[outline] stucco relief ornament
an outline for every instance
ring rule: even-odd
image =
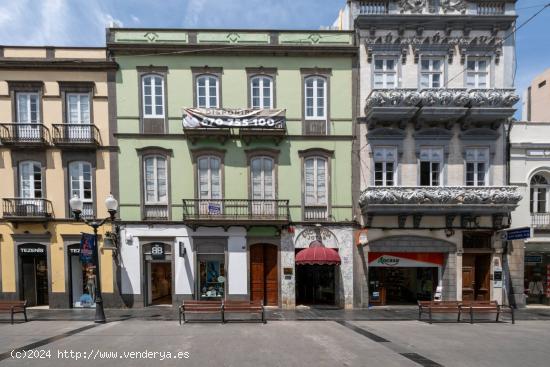
[[[444,12],[453,11],[457,11],[463,13],[465,13],[467,6],[467,4],[465,0],[442,0],[441,2],[441,6]]]
[[[413,13],[421,13],[424,8],[425,8],[426,4],[426,0],[400,0],[399,5],[401,8],[401,12],[411,11]]]
[[[436,105],[443,106],[465,106],[469,101],[469,97],[467,92],[463,90],[443,89],[430,89],[421,91],[422,106],[432,106]]]
[[[367,98],[366,105],[367,108],[374,107],[403,106],[415,106],[421,101],[420,92],[413,90],[408,90],[397,89],[393,90],[376,90]]]

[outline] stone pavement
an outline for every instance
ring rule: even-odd
[[[548,341],[550,337],[550,321],[537,321],[523,320],[514,325],[508,322],[471,324],[443,323],[431,324],[415,321],[311,321],[284,320],[265,323],[191,323],[181,326],[174,320],[151,322],[137,317],[105,324],[77,321],[34,321],[12,325],[0,323],[0,366],[145,366],[246,366],[313,366],[317,367],[350,366],[390,367],[395,366],[457,367],[462,366],[540,367],[548,364]]]

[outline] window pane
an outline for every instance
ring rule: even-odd
[[[422,186],[430,186],[430,162],[421,162],[420,182],[421,187]]]
[[[395,66],[395,61],[392,59],[387,59],[386,62],[386,66],[387,70],[394,70]]]
[[[383,60],[377,59],[379,60],[375,60],[375,69],[378,70],[383,70]]]
[[[392,162],[388,162],[387,164],[386,162],[386,186],[393,186],[394,184],[394,178],[393,180],[394,171],[393,173],[394,167],[393,169],[394,164]]]
[[[421,61],[421,69],[427,71],[429,70],[429,60],[424,59],[424,60]]]

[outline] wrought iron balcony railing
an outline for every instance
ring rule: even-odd
[[[192,225],[236,225],[240,223],[244,225],[251,224],[277,225],[288,223],[290,219],[289,204],[289,200],[268,200],[228,199],[183,199],[183,221]]]
[[[550,213],[531,213],[531,226],[536,229],[550,229]]]
[[[41,123],[5,123],[0,125],[0,140],[2,144],[9,145],[13,144],[46,145],[50,143],[50,133],[48,128]]]
[[[31,219],[45,219],[53,217],[53,209],[52,204],[49,200],[43,199],[13,198],[9,198],[7,199],[3,199],[3,214],[4,218],[17,219],[22,219],[26,220]]]
[[[82,145],[91,146],[97,146],[101,144],[101,139],[99,130],[94,124],[53,124],[53,143],[57,145],[65,145],[78,146]]]

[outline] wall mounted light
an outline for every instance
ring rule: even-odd
[[[184,247],[184,242],[179,242],[179,251],[180,257],[185,257],[187,253],[187,250],[185,246]]]

